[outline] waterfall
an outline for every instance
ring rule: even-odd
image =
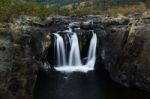
[[[86,65],[90,67],[94,67],[96,59],[96,49],[97,41],[97,37],[95,33],[94,32],[93,30],[92,33],[93,31],[93,36],[90,42],[89,50],[88,55],[88,59]]]
[[[81,59],[79,46],[77,34],[75,32],[71,37],[71,48],[69,58],[69,66],[81,66],[82,64],[81,63]]]
[[[55,45],[56,43],[55,47],[56,45],[57,55],[57,66],[62,66],[66,65],[66,54],[64,44],[63,38],[58,34],[56,33],[53,34],[56,36],[56,40],[57,38]]]
[[[54,33],[54,34],[56,38],[55,44],[57,55],[56,54],[57,58],[56,57],[57,61],[57,65],[53,67],[58,71],[67,72],[72,72],[76,71],[83,72],[87,72],[95,69],[94,68],[94,67],[96,59],[96,51],[97,41],[97,37],[96,32],[95,34],[93,30],[92,33],[92,37],[90,41],[89,48],[87,55],[87,60],[86,64],[83,64],[81,59],[80,50],[79,46],[78,37],[76,33],[72,32],[72,30],[67,31],[66,29],[67,33],[67,36],[69,41],[68,41],[70,45],[70,49],[68,57],[70,58],[65,57],[67,56],[66,53],[67,53],[65,47],[64,41],[62,36],[58,33]]]

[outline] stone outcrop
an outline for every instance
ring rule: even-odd
[[[33,99],[34,88],[35,82],[36,84],[37,73],[39,69],[39,68],[44,69],[44,67],[41,60],[44,56],[46,54],[47,50],[50,45],[50,34],[44,29],[42,29],[38,27],[32,28],[28,25],[22,25],[8,24],[10,25],[6,28],[3,29],[8,31],[2,31],[1,29],[0,36],[0,63],[1,61],[0,68],[0,99]]]
[[[137,23],[138,24],[133,23],[131,27],[129,27],[127,34],[123,34],[126,32],[122,32],[122,36],[118,33],[117,32],[118,37],[120,35],[120,38],[116,40],[118,40],[119,44],[117,44],[117,42],[114,43],[118,45],[116,46],[112,46],[112,50],[117,53],[114,54],[117,55],[114,65],[111,66],[109,70],[112,78],[116,81],[128,87],[133,87],[143,89],[149,91],[150,91],[150,79],[149,81],[150,73],[149,74],[150,66],[150,55],[149,57],[150,50],[149,48],[150,44],[149,39],[150,41],[150,26],[149,24],[145,24],[141,22],[139,23],[141,24]]]

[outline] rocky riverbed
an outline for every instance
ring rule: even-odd
[[[53,53],[53,45],[54,39],[52,33],[65,30],[68,28],[69,23],[74,22],[71,28],[76,32],[79,37],[79,41],[81,41],[80,47],[84,58],[84,52],[86,52],[86,42],[88,42],[91,35],[90,31],[93,30],[97,34],[98,38],[97,53],[97,57],[95,69],[97,71],[104,69],[108,71],[112,79],[117,82],[127,87],[132,87],[145,90],[146,91],[150,91],[150,29],[150,16],[148,13],[140,16],[133,16],[127,17],[121,16],[116,18],[114,17],[102,15],[91,15],[80,17],[67,17],[61,16],[49,17],[44,21],[34,17],[29,17],[25,16],[17,20],[12,23],[6,23],[0,24],[0,86],[0,99],[33,99],[34,87],[36,82],[37,76],[37,72],[42,71],[46,72],[48,70],[54,67],[45,67],[44,62],[47,61],[51,63],[54,61],[52,53]],[[74,28],[78,27],[79,29]]]

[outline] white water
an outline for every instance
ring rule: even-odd
[[[88,53],[88,60],[86,65],[89,67],[94,67],[96,59],[96,48],[97,42],[97,38],[96,34],[92,31],[93,32],[93,36],[90,42],[89,52]]]
[[[57,66],[62,66],[66,65],[66,54],[64,44],[63,38],[58,34],[56,33],[54,34],[57,38],[56,42],[55,45],[56,43],[57,55]]]
[[[80,52],[78,40],[76,33],[74,33],[71,37],[71,45],[70,43],[71,47],[71,48],[69,56],[69,66],[81,66],[82,65],[81,60]]]
[[[57,66],[53,67],[58,71],[65,72],[86,72],[94,70],[94,67],[96,59],[96,53],[97,37],[96,35],[92,30],[93,34],[93,35],[90,42],[87,58],[88,58],[86,64],[83,64],[81,60],[80,50],[79,45],[77,34],[72,32],[71,28],[69,31],[66,32],[69,32],[67,36],[69,40],[70,46],[69,57],[67,61],[66,55],[66,51],[64,43],[63,37],[62,37],[57,33],[54,34],[56,37],[57,38],[55,43],[57,52]],[[72,33],[74,34],[71,34]]]

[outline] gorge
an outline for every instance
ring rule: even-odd
[[[137,17],[127,18],[116,18],[108,16],[98,15],[86,15],[88,16],[76,17],[66,17],[62,16],[54,17],[49,17],[44,21],[39,21],[25,17],[21,19],[21,22],[10,23],[0,27],[4,28],[1,32],[1,40],[2,40],[0,48],[0,53],[7,53],[7,54],[0,56],[0,62],[3,63],[4,68],[0,65],[0,86],[0,99],[48,99],[67,99],[71,98],[76,99],[119,99],[121,98],[126,99],[130,98],[143,99],[149,99],[150,97],[149,90],[150,92],[150,79],[149,81],[150,74],[149,72],[150,68],[149,45],[150,47],[149,38],[150,27],[148,18],[138,19]],[[9,31],[4,30],[9,28]]]

